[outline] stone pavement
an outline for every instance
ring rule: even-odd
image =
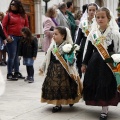
[[[43,81],[43,77],[39,76],[38,74],[38,70],[42,60],[44,59],[44,53],[40,52],[38,52],[38,56],[36,61],[35,62],[35,82],[31,84],[27,84],[29,83],[22,81],[24,80],[12,81],[6,81],[6,90],[3,96],[0,97],[0,120],[98,120],[101,109],[101,107],[86,106],[82,100],[78,103],[74,105],[74,106],[70,108],[69,106],[63,106],[63,108],[61,112],[57,113],[53,113],[51,112],[53,105],[49,105],[41,103],[40,104],[41,88]],[[120,120],[120,105],[117,107],[110,107],[108,120]],[[25,66],[21,65],[23,64],[21,62],[20,70],[23,75],[26,76],[26,71]],[[5,78],[6,78],[6,67],[1,67],[0,65],[0,68],[2,71]]]

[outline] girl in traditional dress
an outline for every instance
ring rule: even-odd
[[[91,29],[91,25],[92,25],[94,19],[93,19],[95,15],[96,11],[98,8],[98,7],[95,3],[92,3],[88,4],[86,12],[84,13],[82,17],[80,22],[78,31],[76,39],[76,42],[75,43],[79,45],[80,45],[80,51],[77,56],[77,65],[80,76],[82,75],[81,72],[81,68],[82,60],[83,56],[84,48],[86,41],[88,35]]]
[[[54,31],[53,38],[54,39],[51,44],[48,50],[44,61],[41,67],[40,68],[40,73],[45,72],[45,79],[42,88],[42,95],[41,102],[46,102],[49,104],[53,104],[57,106],[53,107],[52,112],[57,112],[61,110],[62,108],[61,104],[62,105],[66,105],[68,104],[71,106],[75,103],[76,103],[80,100],[82,87],[79,76],[77,72],[74,64],[73,64],[70,66],[68,62],[66,62],[63,56],[63,46],[69,43],[69,44],[73,44],[71,36],[70,31],[68,28],[62,27],[56,27]]]
[[[117,106],[117,105],[120,100],[119,94],[117,91],[117,84],[116,79],[114,75],[114,68],[113,64],[107,62],[108,59],[111,58],[111,54],[120,52],[120,36],[119,29],[112,15],[108,9],[104,7],[102,7],[96,11],[96,24],[92,30],[89,34],[85,48],[86,51],[85,56],[83,61],[81,70],[83,73],[85,72],[84,80],[83,85],[83,97],[86,103],[86,105],[98,106],[102,106],[102,112],[101,110],[100,120],[107,120],[108,112],[108,106],[112,105],[113,106]]]

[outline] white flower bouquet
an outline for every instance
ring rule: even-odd
[[[120,54],[115,54],[111,55],[111,56],[114,62],[119,63],[120,61]]]
[[[117,63],[116,64],[120,63],[120,54],[112,54],[110,58],[105,59],[105,62],[108,63],[115,63],[113,64]]]
[[[63,55],[63,56],[65,59],[69,64],[69,65],[73,65],[75,61],[75,56],[73,55],[77,52],[75,51],[79,51],[80,47],[76,44],[71,44],[73,45],[69,44],[65,44],[62,48],[64,54]]]

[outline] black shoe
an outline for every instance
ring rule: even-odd
[[[25,79],[25,76],[24,78],[20,72],[15,72],[14,74],[16,77],[21,79]]]
[[[29,79],[28,75],[27,78],[26,76],[24,80],[25,82],[29,80]]]
[[[28,83],[33,83],[34,82],[34,78],[32,77],[28,77]]]
[[[7,74],[7,79],[11,81],[14,80],[12,81],[17,81],[19,79],[17,78],[11,73],[9,74]]]
[[[7,79],[12,79],[13,75],[12,73],[10,74],[11,73],[7,74]]]
[[[101,113],[100,118],[100,120],[107,120],[108,115],[105,113]]]
[[[69,104],[70,108],[71,107],[75,104]]]
[[[56,106],[54,107],[53,107],[52,111],[53,113],[61,111],[62,107],[63,106]]]

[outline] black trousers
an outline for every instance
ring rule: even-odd
[[[34,67],[32,66],[26,66],[27,73],[28,77],[34,77]]]

